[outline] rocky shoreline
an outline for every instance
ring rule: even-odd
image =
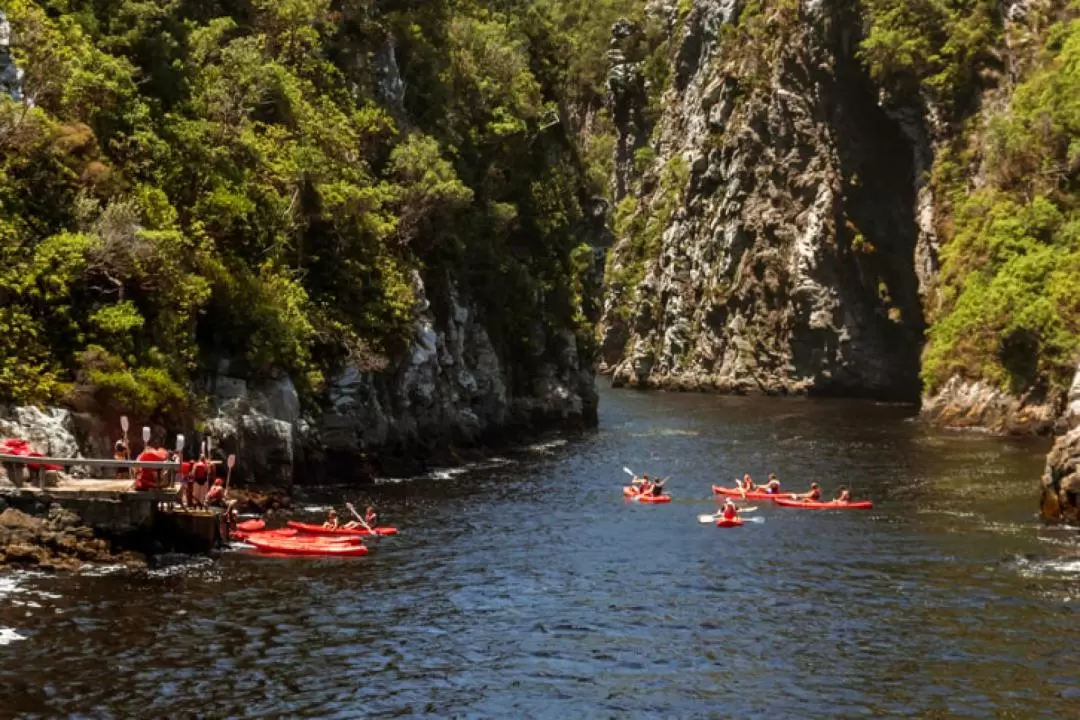
[[[11,495],[0,495],[0,568],[5,566],[60,571],[76,570],[88,564],[120,564],[135,569],[144,568],[148,566],[145,538],[133,537],[105,537],[86,524],[78,515],[57,504],[36,498],[21,498]]]

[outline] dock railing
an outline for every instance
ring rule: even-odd
[[[44,457],[4,454],[0,452],[0,463],[7,471],[9,479],[17,486],[21,486],[21,479],[15,480],[13,469],[23,466],[37,465],[36,476],[38,489],[45,489],[47,466],[103,468],[150,469],[165,472],[172,471],[173,475],[164,488],[172,486],[172,479],[181,469],[181,462],[159,462],[111,459],[65,458]]]

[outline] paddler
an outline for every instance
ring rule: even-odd
[[[746,492],[750,492],[755,490],[755,485],[749,473],[745,473],[742,480],[739,484],[739,489],[740,489]]]
[[[721,511],[722,519],[730,521],[738,518],[738,509],[731,498],[726,498],[724,506]]]
[[[847,503],[851,500],[850,496],[850,492],[847,487],[843,486],[839,489],[839,495],[835,498],[834,502],[841,503]]]
[[[328,510],[328,516],[322,527],[324,528],[333,530],[340,529],[341,526],[338,519],[336,511],[333,509]]]
[[[374,529],[377,517],[376,513],[373,506],[368,506],[365,511],[365,515],[362,523],[358,520],[351,521],[345,524],[344,529],[365,529],[365,522],[367,527]]]
[[[820,501],[821,493],[818,483],[812,481],[810,490],[809,492],[798,495],[797,498],[804,501],[809,501],[816,502]]]
[[[767,494],[778,494],[780,491],[780,482],[774,474],[770,474],[768,482],[760,490]]]
[[[663,493],[663,489],[665,480],[661,479],[651,485],[650,489],[648,494],[655,496],[661,496]]]
[[[631,482],[631,487],[639,486],[643,487],[647,485],[650,485],[649,476],[646,474],[641,477],[634,477]]]

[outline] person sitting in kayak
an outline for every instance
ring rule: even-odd
[[[727,498],[722,511],[722,519],[730,521],[738,518],[738,508],[730,498]]]
[[[638,492],[643,492],[645,487],[651,485],[648,474],[645,474],[641,477],[634,477],[631,482],[631,488],[637,488]]]
[[[365,522],[368,527],[374,529],[377,516],[374,510],[373,506],[368,506],[365,511],[364,522],[357,520],[347,522],[344,526],[345,529],[365,529]]]
[[[839,495],[835,498],[834,502],[841,503],[847,503],[851,501],[850,492],[847,488],[842,486],[840,489]]]
[[[812,482],[810,491],[799,495],[798,499],[805,501],[819,502],[821,498],[821,492],[818,483]]]
[[[648,494],[659,497],[663,494],[664,480],[661,479],[652,484],[650,488],[648,493],[642,493],[644,494]]]
[[[756,487],[749,473],[745,473],[743,479],[738,484],[738,488],[744,491],[749,492],[754,491]]]
[[[322,527],[328,529],[335,530],[341,527],[335,510],[329,509],[328,516]]]
[[[759,490],[767,494],[778,494],[780,491],[780,481],[773,475],[772,475],[766,485],[762,486]]]

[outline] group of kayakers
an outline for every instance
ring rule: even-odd
[[[660,479],[650,480],[648,473],[640,477],[634,477],[631,482],[631,488],[635,489],[637,495],[654,496],[662,496],[666,479]]]
[[[331,508],[328,512],[327,520],[323,523],[322,527],[331,530],[335,530],[344,529],[348,530],[364,528],[369,529],[375,527],[377,519],[377,514],[373,506],[368,506],[365,511],[365,514],[362,520],[360,519],[342,524],[339,519],[336,510]]]
[[[714,487],[714,492],[727,495],[721,508],[714,516],[717,520],[732,522],[742,522],[738,519],[740,510],[734,501],[741,495],[744,500],[749,498],[762,499],[766,496],[775,496],[776,502],[781,502],[818,507],[825,505],[833,506],[840,505],[847,506],[851,504],[850,492],[846,486],[839,487],[837,496],[831,501],[823,503],[820,485],[816,482],[811,482],[809,490],[801,493],[782,493],[781,483],[775,473],[770,473],[765,484],[757,485],[749,473],[744,473],[743,477],[735,480],[735,487],[726,489]],[[653,480],[646,474],[639,477],[627,470],[633,477],[630,487],[625,489],[625,494],[629,497],[652,501],[660,498],[665,501],[671,499],[663,495],[665,480]],[[867,505],[870,503],[860,503],[852,506]],[[702,516],[703,521],[709,516]]]

